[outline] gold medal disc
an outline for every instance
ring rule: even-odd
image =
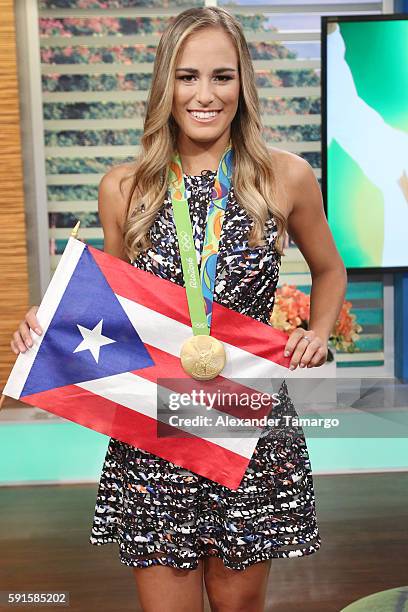
[[[225,365],[226,361],[226,356],[224,346],[219,340],[212,336],[208,335],[195,335],[185,341],[182,346],[180,353],[181,363],[185,372],[195,379],[200,380],[209,380],[214,378],[221,372]]]

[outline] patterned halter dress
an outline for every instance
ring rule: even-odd
[[[267,428],[263,431],[238,489],[232,490],[152,454],[112,438],[109,442],[99,484],[92,527],[89,542],[94,545],[118,543],[119,561],[126,565],[141,568],[157,565],[165,565],[181,569],[196,569],[200,558],[214,556],[221,558],[227,569],[242,570],[257,562],[273,558],[288,558],[308,555],[320,549],[321,542],[316,516],[314,488],[308,451],[302,428],[286,427],[284,437],[278,437]],[[234,188],[231,184],[219,248],[214,301],[267,324],[272,310],[281,260],[275,248],[276,224],[272,217],[267,221],[264,246],[253,248],[248,247],[247,235],[252,221],[234,197]],[[151,229],[152,248],[137,257],[132,265],[184,286],[182,271],[170,198],[169,193]],[[198,256],[201,252],[205,231],[206,215],[216,171],[196,176],[184,174],[195,245]],[[297,415],[283,382],[284,400],[281,404],[286,414]]]

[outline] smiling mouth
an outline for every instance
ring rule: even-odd
[[[217,118],[221,111],[222,110],[202,111],[195,111],[189,110],[187,111],[192,117],[192,118],[199,122],[210,122],[216,118]],[[206,117],[200,117],[196,116],[193,114],[194,112],[207,114],[205,113],[216,113]]]

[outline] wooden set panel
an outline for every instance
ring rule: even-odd
[[[0,173],[0,217],[1,221],[0,252],[0,386],[3,388],[15,358],[10,348],[11,333],[15,329],[28,307],[28,281],[23,179],[22,154],[16,50],[16,38],[13,0],[0,0]]]

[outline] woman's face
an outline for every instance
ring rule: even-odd
[[[240,87],[238,68],[238,57],[233,43],[227,34],[222,30],[214,28],[207,28],[189,36],[185,42],[176,65],[175,86],[172,109],[172,114],[179,127],[181,136],[195,141],[206,142],[215,141],[226,132],[230,133],[230,125],[236,113],[238,106]],[[214,116],[194,116],[192,111],[216,111]]]

